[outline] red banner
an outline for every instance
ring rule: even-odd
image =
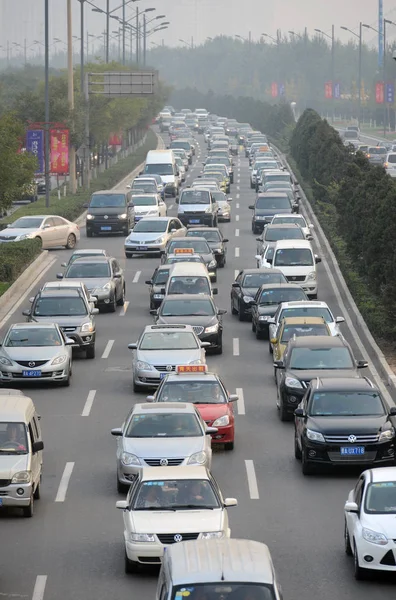
[[[331,99],[333,96],[333,88],[331,80],[330,82],[325,82],[325,98],[327,99]]]
[[[112,134],[109,139],[109,145],[113,146],[117,146],[122,145],[122,134]]]
[[[384,83],[382,82],[378,82],[377,81],[375,90],[376,102],[377,103],[383,104],[384,102]]]
[[[50,129],[50,171],[52,174],[65,175],[69,173],[69,130],[65,129]]]
[[[273,98],[279,97],[278,96],[278,85],[275,81],[271,86],[271,94]]]

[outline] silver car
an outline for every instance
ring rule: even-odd
[[[80,231],[77,225],[59,216],[53,215],[35,215],[22,217],[18,219],[0,232],[0,243],[15,241],[15,242],[27,239],[40,239],[43,249],[64,246],[68,249],[73,249],[80,238]]]
[[[144,467],[175,466],[206,466],[210,471],[212,459],[211,434],[217,432],[217,428],[207,427],[196,407],[189,403],[175,403],[167,402],[154,404],[150,403],[135,404],[122,426],[111,430],[111,434],[117,437],[117,488],[120,493],[127,491],[129,485]]]
[[[0,347],[0,384],[18,383],[27,381],[36,383],[47,382],[59,383],[64,386],[69,386],[72,369],[72,348],[74,341],[64,336],[57,324],[51,323],[21,323],[11,325]]]
[[[206,364],[205,347],[211,345],[207,342],[200,342],[191,325],[183,325],[174,324],[170,325],[152,325],[146,326],[137,342],[129,344],[128,348],[134,351],[134,356],[132,361],[133,381],[134,392],[138,392],[145,388],[157,387],[162,379],[169,373],[175,371],[177,365],[193,365]]]
[[[126,257],[130,258],[135,254],[148,254],[161,255],[163,252],[169,240],[176,236],[185,236],[187,230],[178,218],[172,217],[144,217],[138,222],[125,240],[124,247]]]

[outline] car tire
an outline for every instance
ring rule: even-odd
[[[344,525],[344,542],[345,552],[348,556],[352,556],[353,554],[352,547],[350,542],[349,531],[348,531],[346,519],[345,518]]]
[[[224,256],[221,260],[218,265],[219,268],[224,268],[226,264],[226,257]]]
[[[285,422],[290,420],[289,414],[287,413],[283,400],[282,396],[280,393],[279,406],[279,417],[282,422]]]
[[[306,452],[304,448],[302,452],[301,462],[302,472],[304,476],[309,476],[313,474],[314,469],[313,465],[308,462],[306,458]]]
[[[238,312],[234,307],[232,300],[231,303],[231,314],[236,315],[238,314]]]
[[[75,234],[71,233],[68,236],[66,245],[66,249],[71,249],[75,248],[76,244],[76,238]]]
[[[251,181],[250,184],[250,188],[253,189],[256,187]]]
[[[255,333],[256,333],[256,326],[254,321],[252,318],[251,326],[252,328],[252,332]]]
[[[117,305],[119,306],[123,306],[125,303],[125,295],[126,289],[124,284],[121,297],[116,302]]]
[[[139,563],[129,560],[125,551],[125,573],[128,574],[133,574],[138,572],[139,568]]]
[[[140,393],[142,391],[142,387],[134,381],[133,382],[133,391],[136,393]]]
[[[217,273],[213,279],[211,279],[212,283],[216,283],[217,281]]]
[[[35,500],[39,500],[41,497],[41,477],[40,480],[36,487],[34,494],[34,498]]]
[[[269,344],[269,351],[270,355],[273,355],[273,348],[271,342]]]
[[[133,255],[134,254],[129,253],[125,253],[125,255],[127,259],[131,259]]]
[[[71,376],[70,369],[67,378],[62,381],[61,381],[60,385],[63,387],[69,387],[71,382],[70,381]]]
[[[117,478],[117,491],[118,493],[126,495],[128,493],[130,486],[119,481],[118,476]]]
[[[86,236],[90,238],[94,237],[93,236],[93,232],[88,230],[86,230]]]
[[[238,315],[239,321],[244,321],[246,320],[246,316],[243,310],[241,310],[241,307],[239,303],[238,311]]]
[[[230,451],[234,449],[234,441],[230,442],[224,444],[224,448],[226,451]]]
[[[256,335],[256,339],[259,340],[263,339],[263,335],[261,331],[257,328],[255,330]]]
[[[25,518],[29,518],[33,517],[34,513],[34,495],[32,491],[32,493],[29,505],[25,507],[23,507],[22,512],[23,510],[23,515]]]
[[[294,442],[294,455],[297,460],[301,460],[302,456],[301,450],[298,445],[296,432],[295,431]]]
[[[94,359],[95,357],[95,344],[92,344],[88,346],[86,350],[86,358],[89,359]]]
[[[114,313],[115,311],[116,313],[116,307],[117,305],[115,292],[113,298],[112,302],[109,303],[108,308],[108,312]]]
[[[310,295],[309,298],[309,299],[313,300],[317,300],[318,296],[318,294],[312,294],[314,295]]]
[[[216,348],[214,348],[213,353],[217,355],[221,355],[223,352],[222,333],[220,337],[218,340],[218,342]]]
[[[354,550],[353,554],[354,558],[354,575],[356,580],[365,580],[367,577],[367,570],[359,566],[358,555],[357,549],[356,547],[356,543],[354,543]]]
[[[40,245],[40,249],[42,250],[43,249],[43,245],[42,238],[38,236],[35,239],[39,241]]]

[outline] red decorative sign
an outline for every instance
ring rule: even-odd
[[[275,81],[271,86],[271,94],[273,98],[279,97],[278,96],[278,85]]]
[[[109,145],[114,146],[118,146],[122,145],[122,135],[120,134],[112,134],[109,139]]]
[[[375,93],[376,99],[376,103],[383,104],[384,102],[384,83],[382,82],[377,82],[376,84]]]
[[[69,129],[50,129],[50,171],[52,174],[65,175],[69,173]]]
[[[333,88],[332,81],[330,81],[325,83],[325,98],[327,99],[331,99],[333,96]]]

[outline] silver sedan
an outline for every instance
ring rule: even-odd
[[[64,246],[68,249],[73,249],[80,238],[80,232],[79,228],[76,224],[56,215],[33,215],[19,218],[5,229],[0,232],[0,243],[21,241],[27,239],[37,239],[41,241],[42,249]]]

